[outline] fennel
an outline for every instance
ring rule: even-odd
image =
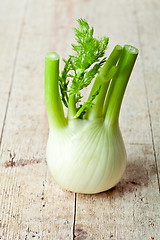
[[[62,188],[75,192],[84,193],[96,193],[110,189],[118,183],[122,177],[125,171],[127,158],[124,144],[119,127],[119,115],[122,101],[127,84],[138,54],[137,48],[129,45],[124,45],[124,47],[117,45],[107,59],[104,57],[108,42],[107,36],[100,39],[93,38],[93,30],[84,19],[78,19],[79,28],[74,28],[77,45],[71,45],[76,55],[70,55],[68,60],[64,60],[65,64],[63,71],[59,75],[59,55],[54,52],[47,53],[45,60],[45,97],[49,123],[49,135],[47,147],[47,161],[51,172],[56,181],[60,184]],[[82,96],[81,90],[87,87],[94,79],[94,83],[87,101],[82,104],[81,100]],[[68,113],[66,118],[64,114],[63,105],[68,108]],[[69,81],[71,83],[69,89]]]

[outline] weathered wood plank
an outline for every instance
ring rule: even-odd
[[[58,41],[56,31],[63,36],[63,28],[55,28],[55,21],[59,23],[57,12],[60,13],[63,2],[51,1],[52,0],[42,1],[27,1],[26,11],[15,69],[14,79],[3,135],[2,143],[1,162],[0,160],[1,172],[0,176],[1,202],[0,208],[1,224],[0,233],[1,239],[52,239],[72,239],[72,233],[74,202],[74,194],[63,191],[56,185],[50,175],[48,175],[45,159],[45,153],[48,131],[48,124],[44,101],[44,57],[47,51],[60,50],[62,47],[62,42]]]
[[[141,54],[141,44],[138,37],[137,14],[140,14],[139,9],[133,2],[123,0],[110,2],[101,0],[98,5],[96,1],[92,1],[92,8],[95,9],[94,18],[90,10],[89,17],[87,12],[90,7],[89,1],[87,6],[88,8],[83,14],[88,17],[91,22],[93,22],[98,32],[105,34],[108,29],[114,44],[131,44],[136,46],[140,49],[140,53],[124,99],[121,114],[120,123],[125,142],[127,144],[128,160],[127,170],[123,179],[115,188],[107,192],[101,194],[89,196],[90,195],[78,195],[77,200],[76,225],[75,232],[75,239],[149,239],[158,239],[160,225],[158,216],[159,208],[159,198],[156,166],[154,156],[152,140],[152,134],[150,126],[149,111],[147,101],[144,78],[143,71],[143,57]],[[147,11],[143,16],[143,25],[147,26],[148,19]],[[146,1],[141,1],[141,11],[144,11],[143,4],[146,4]],[[153,39],[158,43],[156,35],[151,34]],[[152,76],[150,83],[156,81]],[[149,36],[146,45],[149,44]],[[146,55],[148,54],[146,46]],[[137,1],[137,6],[140,4]],[[115,39],[119,40],[117,43]],[[142,37],[144,42],[145,38]]]
[[[155,160],[157,165],[159,185],[160,190],[160,83],[159,79],[160,73],[160,52],[159,48],[160,40],[159,42],[160,36],[159,24],[160,22],[160,2],[155,0],[156,1],[148,1],[136,2],[136,6],[138,10],[137,13],[137,21],[139,32],[139,39],[141,48],[142,60],[142,64],[143,76],[146,86],[146,91],[148,107],[150,120],[150,127],[152,136],[152,140],[154,155]]]
[[[44,197],[43,201],[44,201],[42,212],[42,228],[43,230],[42,235],[42,239],[50,240],[51,239],[58,239],[62,240],[64,239],[68,240],[73,239],[73,234],[72,236],[73,231],[74,211],[74,205],[73,198],[74,194],[63,190],[54,182],[53,178],[49,172],[47,175],[47,177],[44,192]]]
[[[2,3],[1,2],[0,15],[0,145],[1,143],[2,134],[3,132],[4,122],[6,115],[6,110],[8,107],[8,100],[12,86],[13,78],[19,45],[19,41],[21,37],[21,29],[23,21],[23,18],[25,6],[25,0],[20,1],[16,0],[16,1],[7,0]]]
[[[42,200],[43,192],[43,188],[42,180],[45,180],[44,164],[41,163],[36,166],[38,167],[32,167],[35,165],[28,165],[28,163],[24,166],[14,167],[9,167],[5,169],[1,169],[1,190],[2,194],[1,209],[1,231],[0,233],[1,239],[30,239],[34,234],[37,238],[42,236],[41,219]]]

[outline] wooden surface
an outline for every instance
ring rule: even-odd
[[[57,0],[4,0],[0,0],[0,17],[0,239],[7,240],[22,239],[27,240],[34,239],[67,240],[71,239],[80,240],[102,240],[160,240],[160,202],[159,193],[160,155],[160,0],[119,0],[115,1],[107,0]],[[72,28],[79,17],[85,17],[95,28],[95,34],[110,36],[109,53],[115,44],[131,44],[138,47],[140,52],[134,71],[131,77],[123,103],[120,119],[120,124],[128,155],[128,165],[123,179],[116,187],[109,191],[95,195],[82,195],[63,191],[54,181],[46,165],[45,151],[48,134],[48,126],[44,98],[44,57],[47,51],[57,51],[62,58],[68,56],[70,49],[70,44],[73,40]]]

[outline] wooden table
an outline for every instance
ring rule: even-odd
[[[159,195],[160,151],[160,0],[154,0],[109,0],[56,0],[5,0],[1,0],[0,15],[0,156],[0,239],[7,240],[19,239],[23,240],[34,239],[67,240],[71,239],[80,240],[84,239],[103,240],[160,240],[160,200]],[[64,191],[55,183],[47,167],[45,153],[48,131],[48,124],[44,99],[44,58],[47,51],[57,51],[62,58],[67,56],[71,50],[70,43],[74,41],[72,28],[79,17],[86,18],[95,28],[95,35],[107,35],[111,38],[107,54],[109,53],[115,44],[130,44],[139,48],[140,53],[128,86],[123,103],[120,119],[120,124],[128,155],[128,164],[124,177],[116,187],[109,191],[94,195],[86,195],[76,194]]]

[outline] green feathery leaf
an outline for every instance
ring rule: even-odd
[[[92,26],[91,29],[85,19],[81,18],[77,20],[78,24],[78,27],[74,29],[76,43],[71,45],[75,55],[69,55],[68,60],[64,60],[65,64],[64,68],[59,79],[59,84],[61,93],[61,97],[63,102],[66,107],[68,107],[68,98],[69,98],[68,94],[75,95],[75,99],[76,103],[80,102],[82,96],[80,91],[88,86],[95,77],[99,70],[105,62],[106,58],[104,57],[105,51],[107,47],[109,39],[108,37],[104,37],[99,39],[94,38],[93,35],[94,31]],[[79,109],[78,106],[76,110],[80,112],[80,108],[85,109],[88,107],[97,95],[98,95],[99,91],[97,91],[96,95],[94,93],[94,98],[91,98],[89,102],[84,103],[85,107],[81,104]],[[71,86],[69,90],[69,82],[71,82]]]

